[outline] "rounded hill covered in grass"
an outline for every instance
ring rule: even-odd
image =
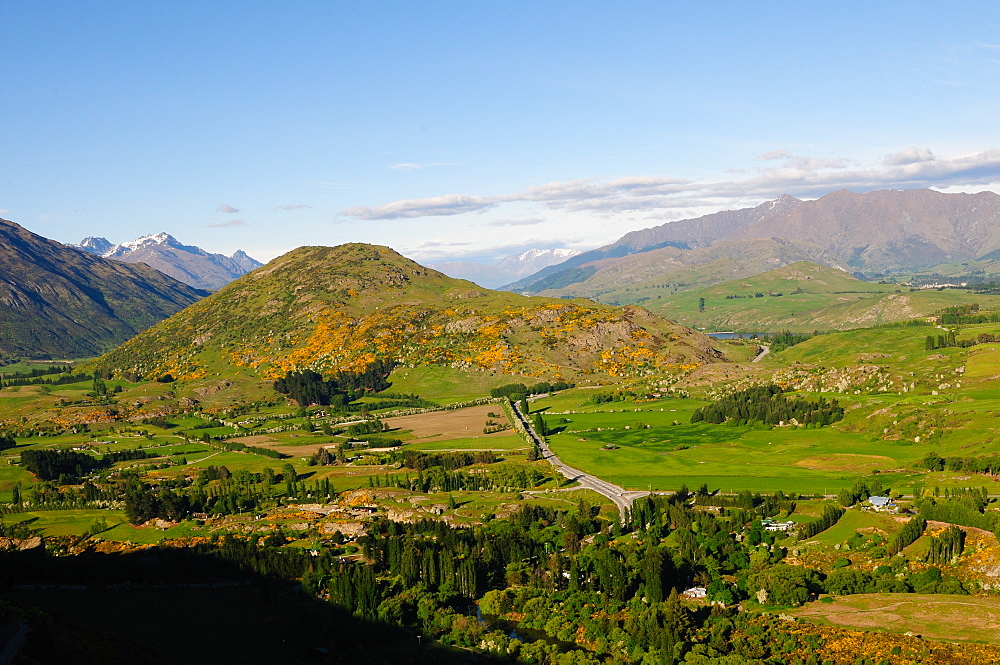
[[[441,366],[499,374],[572,378],[591,375],[624,377],[676,373],[722,359],[711,339],[635,306],[620,308],[585,301],[530,297],[488,290],[417,264],[386,247],[348,243],[337,247],[302,247],[285,254],[136,337],[98,361],[98,368],[112,374],[154,378],[168,374],[181,380],[241,373],[267,381],[300,369],[361,372],[377,361],[390,360],[407,367]]]

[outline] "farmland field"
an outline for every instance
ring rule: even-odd
[[[835,597],[833,603],[813,602],[801,608],[787,611],[794,616],[850,628],[896,632],[913,632],[929,638],[971,642],[1000,643],[1000,598],[959,596],[940,594],[858,594]]]
[[[481,435],[487,421],[491,420],[497,423],[509,424],[499,404],[487,404],[465,408],[389,418],[384,421],[391,430],[410,430],[411,442],[424,441],[437,441]],[[489,413],[497,414],[490,418]],[[487,438],[494,435],[482,435]]]
[[[723,491],[750,490],[772,492],[779,490],[806,493],[834,493],[874,468],[886,471],[895,469],[913,453],[891,450],[873,457],[871,437],[844,433],[829,427],[821,429],[781,428],[771,430],[690,422],[690,412],[706,403],[700,400],[670,400],[639,409],[619,409],[607,412],[592,411],[576,414],[547,416],[548,426],[558,432],[550,437],[552,448],[566,463],[630,488],[672,490],[682,485],[697,486],[704,482]],[[886,473],[887,484],[907,479],[909,474]],[[616,450],[603,449],[608,444],[620,447]]]
[[[997,415],[1000,411],[1000,391],[981,388],[964,392],[955,392],[959,380],[936,379],[948,395],[883,393],[834,395],[847,412],[843,421],[819,429],[720,425],[690,422],[692,412],[708,402],[695,398],[648,401],[611,402],[597,405],[589,403],[593,390],[572,390],[532,402],[532,409],[545,414],[553,449],[566,463],[631,489],[673,490],[685,483],[689,488],[703,483],[726,492],[743,490],[833,494],[872,473],[880,473],[883,484],[906,492],[915,485],[968,486],[971,476],[953,473],[929,474],[916,463],[931,450],[943,455],[981,455],[994,453]],[[993,478],[979,475],[974,483],[1000,490]],[[831,398],[827,393],[801,393],[806,399]]]

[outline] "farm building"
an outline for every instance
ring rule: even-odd
[[[793,529],[797,524],[793,521],[777,521],[769,518],[762,520],[762,525],[766,531],[776,532],[778,531],[785,532]]]
[[[874,510],[879,511],[883,511],[890,510],[896,506],[895,502],[889,497],[875,496],[871,496],[868,500]]]

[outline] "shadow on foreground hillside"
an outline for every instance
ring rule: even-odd
[[[414,633],[395,626],[366,621],[298,590],[293,582],[252,572],[237,563],[187,549],[151,549],[125,554],[87,553],[75,556],[52,556],[38,548],[24,552],[0,553],[0,625],[12,621],[25,621],[31,630],[14,663],[74,663],[82,665],[148,665],[182,662],[325,664],[457,664],[464,663],[491,664],[505,662],[465,650],[426,643]]]

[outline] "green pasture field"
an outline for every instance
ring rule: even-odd
[[[926,336],[936,337],[946,332],[934,326],[900,326],[898,327],[871,328],[831,333],[815,337],[778,352],[770,353],[763,362],[769,366],[805,363],[827,367],[843,367],[865,362],[883,366],[895,372],[913,373],[919,377],[928,373],[950,370],[963,364],[968,354],[976,354],[981,347],[926,349]],[[957,335],[959,340],[973,339],[981,333],[1000,334],[1000,324],[959,325]]]
[[[962,365],[968,349],[954,348],[926,350],[926,338],[929,334],[935,337],[945,331],[931,326],[909,326],[857,330],[827,334],[814,337],[791,347],[770,354],[762,361],[768,366],[786,366],[795,363],[802,363],[827,367],[846,367],[865,362],[888,368],[891,372],[908,374],[912,371],[917,379],[933,372],[949,371]],[[967,334],[963,333],[960,338],[967,338]]]
[[[22,490],[28,489],[37,482],[34,476],[19,466],[10,465],[6,463],[6,459],[0,457],[0,502],[10,502],[12,499],[12,492],[14,483],[19,482],[21,486]]]
[[[50,367],[64,364],[67,369],[72,366],[68,363],[79,363],[84,361],[67,361],[24,361],[15,363],[8,365],[0,366],[0,377],[17,373],[27,373],[37,369],[41,369],[46,370]]]
[[[834,597],[834,602],[811,602],[801,608],[783,611],[797,617],[820,623],[858,629],[893,632],[913,632],[928,638],[979,643],[1000,643],[1000,626],[995,619],[1000,613],[1000,598],[939,594],[881,594],[860,594]]]
[[[871,511],[863,511],[856,508],[852,508],[847,510],[836,524],[806,541],[807,543],[815,542],[830,546],[847,541],[855,532],[873,528],[879,530],[884,535],[891,536],[902,528],[902,523],[896,521],[890,514]]]
[[[110,528],[96,536],[105,540],[126,541],[138,544],[155,544],[165,539],[196,535],[208,535],[208,530],[204,527],[200,527],[191,521],[185,521],[175,526],[165,529],[150,527],[136,527],[127,522],[124,511],[118,510],[83,509],[33,511],[4,515],[5,523],[14,524],[29,520],[33,529],[40,529],[45,536],[83,536],[96,520],[104,519]]]
[[[757,286],[746,289],[727,288],[721,285],[675,294],[652,307],[658,314],[685,324],[724,330],[745,330],[765,332],[788,330],[796,332],[853,328],[889,323],[917,316],[930,316],[946,307],[965,304],[979,303],[985,308],[995,309],[1000,303],[1000,298],[956,289],[911,291],[903,286],[858,282],[847,291],[810,292],[794,293],[794,286],[775,284],[768,288]],[[763,291],[764,297],[726,299],[726,295],[753,295]],[[705,297],[704,312],[699,312],[699,300]],[[784,294],[780,296],[769,295],[769,291]]]
[[[690,423],[691,412],[707,402],[691,399],[675,399],[637,405],[631,402],[604,404],[611,412],[592,410],[582,413],[546,416],[549,429],[559,432],[550,436],[551,447],[566,463],[630,488],[672,490],[685,483],[689,488],[704,483],[724,491],[752,490],[809,493],[834,493],[875,468],[883,471],[897,468],[914,459],[913,446],[874,445],[870,437],[840,431],[832,426],[819,429],[790,428],[754,429],[749,427]],[[900,474],[884,474],[885,484],[901,481]],[[619,446],[618,450],[603,450],[606,444]],[[536,404],[542,407],[548,400],[539,400]],[[650,427],[637,428],[637,422]]]
[[[883,485],[905,492],[917,485],[949,487],[987,486],[992,493],[1000,492],[1000,485],[986,476],[947,472],[932,474],[918,467],[920,458],[932,451],[945,456],[976,456],[996,453],[996,429],[1000,415],[1000,385],[976,383],[974,378],[991,372],[991,345],[966,349],[945,349],[929,352],[923,347],[928,327],[832,333],[808,341],[775,355],[797,352],[805,360],[811,353],[806,345],[834,350],[824,356],[845,365],[858,363],[858,355],[875,346],[878,335],[900,338],[882,346],[895,349],[900,364],[912,353],[936,368],[925,372],[941,392],[937,396],[926,391],[851,395],[832,393],[801,393],[802,397],[836,399],[848,410],[843,421],[820,429],[751,427],[690,423],[691,412],[708,402],[696,399],[673,399],[587,404],[587,400],[600,389],[574,389],[531,402],[532,411],[544,412],[553,449],[566,463],[632,489],[676,490],[682,483],[690,487],[704,483],[724,491],[752,490],[831,494],[874,472],[881,472]],[[966,354],[972,355],[970,379],[953,369],[964,365]],[[619,445],[619,450],[603,450],[606,444]],[[951,353],[932,361],[930,354]],[[899,341],[910,337],[911,348]],[[893,360],[879,357],[877,364]]]
[[[30,511],[3,515],[4,522],[11,525],[30,520],[31,528],[42,530],[43,535],[52,536],[83,535],[97,519],[104,519],[109,527],[116,524],[126,522],[123,510],[92,509],[70,509],[68,510],[48,510]],[[111,531],[102,533],[100,537],[105,537]]]
[[[484,372],[466,371],[449,367],[435,366],[423,366],[414,368],[397,368],[390,376],[390,392],[417,394],[422,398],[445,404],[481,398],[489,395],[492,388],[511,383],[522,382],[529,385],[538,382],[538,379],[513,375],[496,375]]]
[[[980,385],[997,387],[1000,383],[1000,344],[982,344],[969,349],[966,365],[965,378],[971,385]]]
[[[121,523],[105,532],[100,533],[98,537],[103,539],[141,544],[156,544],[166,539],[195,536],[207,536],[211,535],[210,527],[198,526],[194,521],[186,520],[174,526],[164,529],[152,527],[139,527],[131,525],[122,518]]]

